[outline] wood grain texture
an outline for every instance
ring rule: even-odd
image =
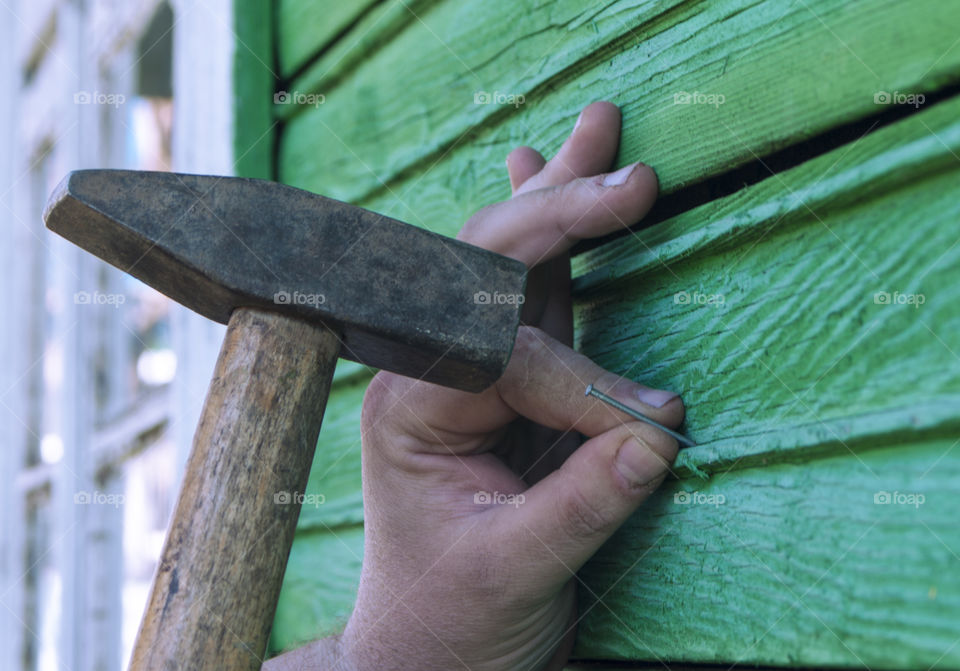
[[[363,525],[331,529],[318,528],[305,532],[299,530],[288,562],[268,650],[268,655],[275,655],[313,640],[342,631],[353,609],[358,588],[363,550]]]
[[[956,484],[960,475],[957,434],[924,442],[904,441],[893,447],[794,464],[784,463],[721,474],[704,483],[696,480],[670,481],[643,506],[582,570],[581,615],[576,657],[762,664],[809,667],[849,667],[881,669],[960,669],[960,533],[955,516]],[[885,492],[902,503],[876,504],[874,497]],[[905,504],[910,496],[923,495],[923,503]]]
[[[233,66],[234,114],[233,127],[234,171],[237,176],[270,179],[275,176],[274,155],[275,138],[273,112],[273,97],[278,77],[273,68],[273,14],[270,2],[263,0],[233,0],[233,14],[236,43]]]
[[[483,205],[508,194],[501,161],[512,147],[529,142],[547,154],[556,150],[585,102],[609,98],[623,107],[625,129],[619,163],[640,159],[654,166],[667,193],[847,121],[879,112],[873,95],[880,90],[908,92],[935,89],[956,77],[960,51],[953,28],[959,6],[940,0],[925,0],[907,5],[890,0],[849,3],[836,0],[802,3],[725,0],[711,3],[615,3],[600,11],[584,9],[581,3],[542,3],[521,12],[511,3],[445,3],[428,12],[326,94],[327,103],[290,119],[280,144],[279,167],[281,180],[366,206],[451,234],[465,217]],[[526,95],[525,105],[474,105],[475,91]],[[724,104],[674,104],[674,95],[684,91],[724,95]]]
[[[337,40],[327,43],[319,53],[291,83],[297,90],[307,93],[322,93],[332,90],[342,78],[350,77],[353,70],[366,60],[371,59],[378,50],[388,44],[409,25],[427,12],[429,8],[443,0],[384,0],[371,6],[357,18],[356,23]],[[298,31],[305,36],[296,38],[315,41],[311,25],[290,23],[288,31]],[[275,109],[278,118],[285,120],[304,110],[295,107],[279,107]]]
[[[281,74],[284,78],[289,77],[294,71],[302,66],[315,54],[325,47],[377,0],[277,0],[278,33],[277,48]]]
[[[608,244],[578,258],[574,285],[578,348],[613,371],[682,392],[687,406],[687,429],[700,448],[682,451],[678,464],[681,475],[785,459],[802,459],[807,450],[845,451],[860,440],[895,439],[900,431],[960,429],[960,303],[957,299],[960,203],[954,194],[960,182],[960,100],[951,100],[744,190]],[[896,304],[898,297],[919,296],[923,304]],[[893,304],[878,304],[877,292],[888,292]]]
[[[643,381],[682,391],[688,406],[687,429],[702,445],[681,453],[672,479],[585,568],[578,658],[610,660],[611,670],[631,660],[787,665],[960,670],[960,539],[951,510],[960,469],[960,303],[957,299],[960,103],[950,100],[723,199],[611,242],[575,259],[577,346],[604,366]],[[585,102],[610,98],[625,111],[619,164],[642,159],[655,167],[667,194],[843,124],[888,110],[873,103],[876,91],[931,92],[958,81],[960,4],[942,0],[899,3],[889,0],[617,2],[589,11],[580,3],[424,3],[412,21],[400,3],[381,3],[303,72],[290,88],[326,94],[323,106],[274,110],[287,123],[278,152],[280,179],[450,235],[478,208],[510,195],[501,159],[515,146],[529,143],[549,155],[558,148]],[[358,427],[345,408],[359,393],[346,383],[343,424],[330,427],[329,457],[316,458],[308,492],[334,492],[340,506],[303,511],[270,649],[278,649],[339,628],[351,606],[360,565],[337,537],[360,532],[359,466]],[[472,104],[477,90],[526,95],[524,106]],[[675,105],[675,92],[723,94],[723,105]],[[922,506],[873,504],[875,493],[923,494]],[[925,296],[920,306],[874,303],[876,292]],[[676,493],[724,495],[720,506],[674,503]],[[723,305],[696,304],[696,294],[723,296]]]
[[[339,346],[339,338],[329,330],[274,313],[239,308],[231,318],[185,472],[185,476],[131,662],[133,669],[204,668],[259,669],[267,642],[313,454]]]

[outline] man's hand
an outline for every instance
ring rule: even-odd
[[[683,420],[683,405],[675,394],[646,387],[606,371],[573,350],[568,249],[578,240],[606,234],[641,220],[656,199],[657,181],[652,169],[639,163],[606,175],[619,143],[620,115],[615,105],[600,102],[587,106],[560,152],[548,162],[531,147],[516,148],[506,160],[514,197],[479,211],[462,228],[458,238],[525,262],[531,270],[522,326],[507,371],[494,386],[477,395],[381,372],[370,383],[363,405],[362,440],[365,552],[358,601],[343,636],[318,642],[268,663],[270,669],[295,668],[493,670],[561,669],[572,648],[577,620],[575,572],[660,483],[677,453],[677,442],[657,429],[635,421],[583,393],[588,383],[674,428]]]

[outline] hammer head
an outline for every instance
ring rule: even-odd
[[[527,269],[521,262],[310,192],[263,180],[138,171],[86,170],[69,173],[52,194],[43,215],[48,228],[204,316],[224,324],[237,307],[257,307],[324,324],[341,334],[343,357],[385,370],[468,391],[482,391],[501,375],[511,354],[522,306]]]

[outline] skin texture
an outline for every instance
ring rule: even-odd
[[[463,226],[458,238],[524,261],[531,269],[524,319],[507,372],[494,386],[479,394],[470,394],[382,372],[374,377],[365,396],[361,426],[365,531],[364,564],[356,607],[342,635],[316,642],[265,663],[265,669],[510,669],[561,669],[573,645],[577,617],[575,572],[664,479],[678,449],[674,439],[583,394],[588,383],[673,428],[682,422],[684,409],[676,394],[648,388],[605,371],[573,350],[568,249],[579,239],[600,236],[641,220],[656,199],[657,181],[652,169],[641,164],[605,175],[616,155],[620,131],[619,109],[601,101],[584,109],[570,138],[549,162],[530,147],[517,148],[506,161],[514,197],[481,210]]]

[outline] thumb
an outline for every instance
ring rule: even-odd
[[[497,522],[498,527],[508,530],[510,547],[522,556],[536,558],[524,563],[531,571],[530,580],[541,587],[558,586],[566,582],[664,480],[677,453],[678,446],[675,440],[656,428],[641,422],[630,422],[611,429],[585,442],[555,471],[525,492],[524,504],[515,509],[503,508],[496,512],[504,517]]]

